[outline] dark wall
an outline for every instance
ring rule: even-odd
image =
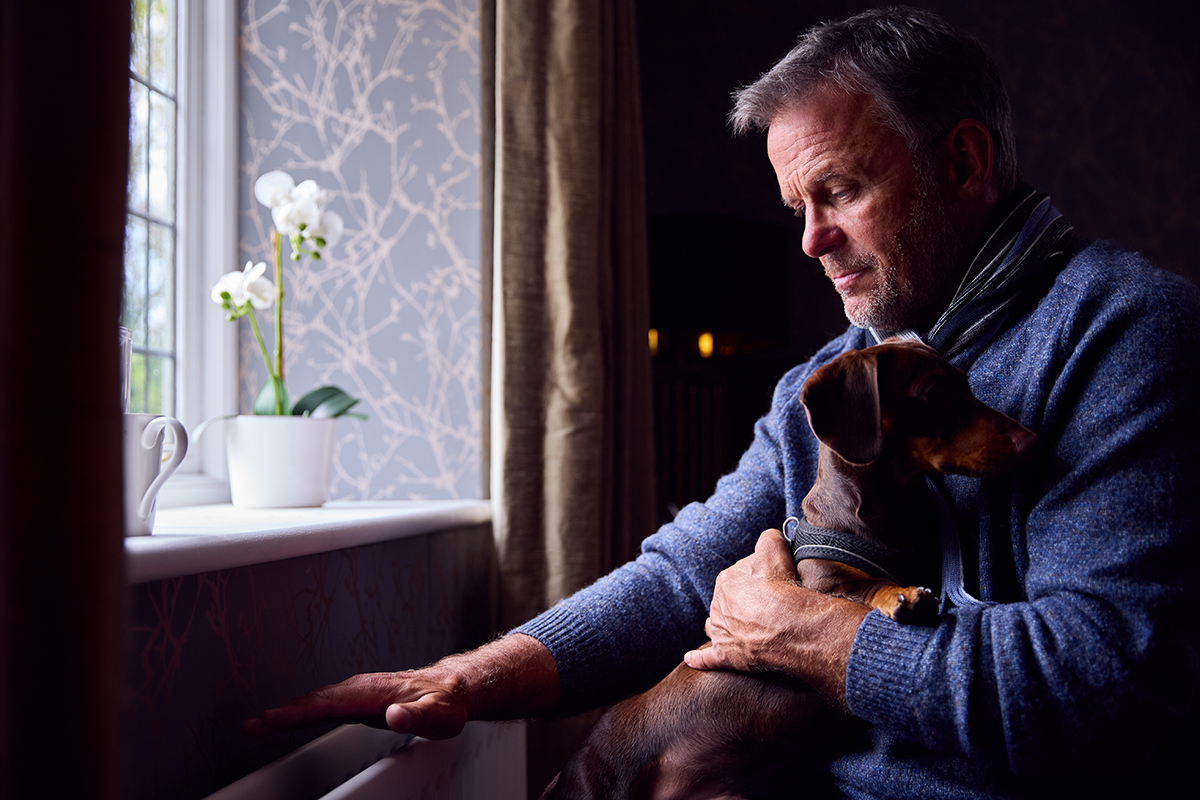
[[[490,523],[255,565],[147,582],[128,587],[129,618],[125,684],[124,797],[131,800],[202,798],[325,733],[325,727],[253,740],[241,733],[240,722],[303,692],[364,672],[413,668],[481,643],[493,635],[494,551]],[[314,796],[331,788],[314,786]]]
[[[1019,154],[1027,180],[1050,193],[1058,207],[1088,238],[1109,238],[1167,268],[1200,281],[1200,266],[1189,247],[1200,210],[1200,172],[1188,147],[1200,140],[1197,112],[1197,61],[1190,4],[1158,0],[1134,3],[1109,0],[942,0],[916,3],[975,33],[991,51],[1007,80],[1016,118]],[[818,21],[843,17],[876,4],[830,0],[757,0],[753,4],[704,0],[642,0],[638,3],[650,215],[690,214],[748,216],[777,222],[791,229],[791,352],[800,359],[845,325],[838,300],[815,264],[799,253],[799,228],[780,202],[761,133],[734,140],[725,123],[731,91],[759,76],[791,47],[799,33]]]

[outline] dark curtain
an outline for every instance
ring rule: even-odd
[[[119,797],[119,712],[121,649],[122,543],[119,394],[117,335],[122,267],[127,150],[130,7],[127,2],[100,0],[65,5],[18,2],[0,3],[0,798],[51,797]]]

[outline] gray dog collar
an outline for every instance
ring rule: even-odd
[[[905,572],[903,558],[897,553],[888,551],[849,533],[813,526],[802,517],[789,517],[783,524],[783,533],[790,545],[795,562],[808,558],[819,558],[843,563],[861,570],[876,578],[885,578],[899,585],[904,585],[894,575]]]

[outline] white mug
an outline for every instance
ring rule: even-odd
[[[155,519],[157,495],[162,485],[176,470],[186,454],[187,436],[183,425],[176,419],[155,414],[127,413],[123,415],[122,429],[124,464],[124,505],[126,536],[151,535]],[[162,457],[165,428],[170,428],[174,438],[174,448],[169,460],[165,464]]]

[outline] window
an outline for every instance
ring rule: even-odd
[[[209,299],[209,290],[221,274],[236,268],[237,115],[236,102],[236,16],[230,3],[201,0],[133,0],[132,9],[130,165],[122,324],[134,333],[130,411],[176,415],[190,433],[205,419],[236,411],[236,326],[226,324]],[[187,458],[160,495],[160,506],[225,501],[228,497],[220,435],[209,435],[199,442],[190,442]]]
[[[132,331],[130,411],[175,415],[176,202],[175,181],[177,108],[176,93],[176,9],[174,0],[134,0],[130,68],[130,147],[122,324]]]
[[[261,252],[261,229],[270,222],[252,197],[252,184],[266,165],[334,173],[348,203],[366,217],[351,224],[361,236],[341,272],[323,272],[312,296],[322,304],[328,291],[339,290],[311,341],[327,347],[318,363],[295,364],[296,392],[348,376],[351,390],[369,400],[376,428],[346,448],[347,491],[359,497],[472,496],[480,492],[479,379],[478,187],[480,114],[478,4],[401,4],[395,14],[377,15],[370,4],[316,15],[282,0],[247,5],[220,0],[156,0],[176,3],[177,67],[174,94],[177,124],[174,142],[174,413],[192,435],[187,460],[166,489],[205,475],[222,485],[226,425],[213,425],[198,443],[194,432],[203,421],[237,411],[239,327],[227,323],[208,295],[221,274],[241,268],[250,253]],[[244,255],[239,253],[239,219],[247,232]],[[364,79],[347,90],[346,69]],[[176,504],[168,492],[160,496],[160,506]]]

